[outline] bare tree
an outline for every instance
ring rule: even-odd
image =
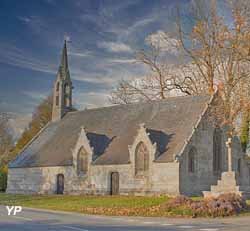
[[[179,14],[177,24],[180,43],[186,56],[195,66],[199,77],[205,84],[207,92],[212,95],[217,87],[221,99],[220,104],[218,104],[214,114],[217,120],[217,126],[227,125],[228,129],[228,159],[232,160],[231,151],[231,139],[237,132],[237,118],[249,110],[250,106],[249,88],[250,84],[250,45],[249,41],[250,37],[250,14],[249,1],[243,0],[231,0],[225,3],[231,17],[229,22],[222,16],[219,13],[217,9],[217,1],[194,1],[193,12],[194,25],[191,31],[184,31]],[[232,169],[231,161],[229,161],[229,170]]]
[[[219,89],[221,97],[223,100],[223,115],[220,115],[222,123],[230,124],[231,128],[233,129],[237,117],[242,111],[247,109],[249,98],[248,91],[245,87],[250,81],[250,74],[249,70],[250,62],[250,46],[249,41],[250,35],[249,16],[249,8],[244,0],[236,1],[230,1],[227,8],[231,14],[231,23],[227,23],[225,19],[218,14],[217,5],[217,0],[211,1],[194,1],[193,11],[194,25],[192,29],[189,33],[185,32],[181,23],[181,17],[179,16],[177,21],[180,43],[188,59],[192,61],[199,77],[205,84],[207,93],[213,94],[215,90],[215,85]]]
[[[139,101],[150,101],[158,99],[164,99],[168,97],[170,93],[174,90],[178,90],[186,94],[191,94],[191,91],[188,91],[188,78],[184,80],[179,78],[177,81],[175,72],[176,66],[168,62],[168,56],[170,52],[175,52],[178,48],[178,44],[176,39],[172,38],[166,33],[162,32],[158,32],[161,37],[156,39],[149,36],[145,39],[148,46],[148,50],[141,50],[136,52],[136,57],[137,63],[143,64],[148,72],[146,75],[139,78],[135,78],[131,80],[121,80],[116,88],[112,92],[110,101],[113,103],[123,103],[127,104]],[[184,87],[184,81],[186,85]]]
[[[183,51],[185,63],[181,66],[176,67],[168,64],[164,51],[161,46],[157,46],[157,43],[149,43],[151,49],[148,51],[141,51],[137,53],[137,60],[145,65],[150,70],[149,75],[140,81],[122,81],[118,87],[113,93],[114,98],[119,99],[123,103],[128,103],[136,99],[143,100],[165,99],[171,91],[178,91],[188,95],[192,94],[208,94],[213,95],[217,88],[221,99],[220,110],[216,111],[218,124],[223,125],[229,125],[230,128],[228,134],[231,138],[236,131],[236,122],[238,117],[243,113],[249,109],[250,95],[249,97],[250,75],[250,12],[249,5],[247,0],[231,0],[224,3],[227,10],[231,16],[229,21],[219,14],[216,0],[207,1],[203,0],[193,0],[191,15],[193,26],[189,30],[183,26],[181,16],[177,13],[178,42],[172,46],[175,46]],[[169,36],[165,32],[165,40],[169,45]]]
[[[218,57],[220,54],[222,44],[226,38],[228,30],[223,21],[222,18],[217,15],[216,2],[215,0],[209,1],[203,1],[205,0],[198,1],[194,0],[191,11],[192,12],[191,16],[193,20],[194,25],[190,31],[185,31],[185,29],[182,25],[179,9],[177,11],[177,25],[178,33],[180,44],[186,56],[188,61],[193,63],[196,71],[198,72],[199,78],[201,78],[205,84],[206,90],[207,93],[212,95],[214,93],[215,77],[216,79],[215,72],[218,67],[219,63]],[[193,78],[194,76],[189,77]]]

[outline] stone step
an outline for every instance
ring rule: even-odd
[[[218,181],[217,186],[222,187],[236,187],[237,185],[237,183],[235,182],[230,182],[220,181],[222,182],[219,182]]]
[[[215,198],[223,194],[225,194],[225,192],[215,192],[207,191],[203,191],[203,196],[206,198],[211,197],[215,197]],[[235,193],[241,196],[245,199],[250,199],[250,192],[240,191],[236,192]]]
[[[217,196],[221,194],[230,193],[234,193],[244,196],[242,197],[250,198],[250,186],[240,186],[237,184],[236,177],[236,173],[234,172],[223,172],[221,176],[221,179],[217,181],[217,185],[213,185],[209,188],[211,188],[211,192],[205,191],[203,193],[205,197],[213,196]]]
[[[216,197],[219,196],[219,193],[213,193],[210,191],[203,191],[203,196],[206,198],[212,197]]]
[[[227,185],[225,186],[224,184],[223,186],[219,185],[212,185],[211,187],[211,191],[214,192],[229,192],[227,193],[234,192],[238,192],[240,191],[240,187],[239,186]]]
[[[232,184],[237,185],[237,181],[234,179],[222,179],[221,182],[223,184],[227,184],[225,185]]]

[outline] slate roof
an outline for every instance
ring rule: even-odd
[[[60,121],[52,122],[20,153],[16,159],[9,164],[9,168],[20,167],[68,166],[66,165],[72,165],[72,151],[77,141],[82,126],[84,126],[91,146],[93,147],[96,158],[93,163],[102,165],[115,164],[125,164],[129,162],[129,156],[128,145],[132,145],[140,124],[144,123],[152,143],[156,143],[159,154],[156,158],[155,162],[170,162],[174,161],[174,156],[180,152],[184,145],[186,140],[191,134],[194,127],[209,101],[210,96],[186,96],[184,97],[177,97],[146,103],[142,103],[127,105],[122,105],[93,109],[68,113]]]

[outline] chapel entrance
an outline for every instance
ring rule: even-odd
[[[117,172],[112,172],[111,175],[110,191],[110,194],[113,195],[118,195],[119,193],[119,173]]]
[[[59,194],[63,194],[64,190],[64,175],[62,174],[58,174],[57,177],[57,188],[56,193]]]

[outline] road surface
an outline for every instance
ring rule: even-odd
[[[124,217],[110,217],[100,216],[84,215],[72,213],[55,212],[44,210],[31,209],[23,208],[23,211],[17,214],[16,216],[12,215],[8,216],[7,210],[4,206],[0,206],[0,231],[68,231],[190,231],[188,230],[197,231],[250,231],[250,217],[246,216],[218,219],[183,219],[161,218]]]

